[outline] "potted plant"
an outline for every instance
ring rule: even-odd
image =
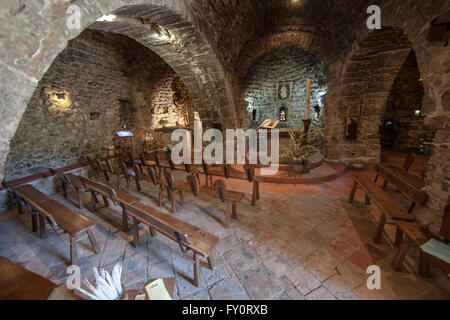
[[[294,171],[298,173],[305,173],[309,172],[308,163],[308,159],[320,152],[320,147],[323,130],[317,126],[313,127],[307,132],[305,132],[299,123],[296,129],[290,132],[289,133],[289,139],[287,145],[281,146],[281,152],[283,156],[290,157],[295,162]]]

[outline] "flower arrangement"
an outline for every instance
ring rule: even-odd
[[[89,290],[78,289],[81,293],[94,300],[117,300],[121,298],[123,294],[123,290],[121,282],[121,278],[122,266],[118,264],[114,266],[111,276],[105,269],[99,269],[99,271],[95,268],[93,268],[95,277],[95,286],[93,285],[85,278],[84,282]]]
[[[323,134],[323,129],[317,126],[315,126],[305,133],[299,122],[296,129],[290,132],[289,133],[289,140],[287,145],[280,146],[281,152],[283,156],[289,157],[293,159],[298,166],[302,165],[304,169],[304,172],[307,172],[307,162],[309,158],[310,158],[319,152]]]
[[[173,149],[175,145],[174,143],[170,143],[168,144],[167,144],[162,148],[165,153],[169,155],[171,154]]]

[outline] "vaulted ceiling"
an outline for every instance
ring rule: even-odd
[[[366,12],[367,8],[374,1],[362,0],[272,0],[191,0],[190,5],[198,26],[206,34],[226,69],[231,69],[243,48],[250,42],[257,40],[262,35],[291,26],[297,26],[312,27],[335,44],[335,48],[329,50],[346,50],[352,41],[351,32],[363,23],[363,19],[367,16]]]

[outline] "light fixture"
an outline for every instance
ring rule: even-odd
[[[116,15],[110,14],[108,15],[104,15],[95,21],[103,22],[104,21],[111,22],[115,20],[116,19]]]
[[[64,101],[65,99],[65,94],[63,93],[55,93],[54,96],[55,96],[55,100],[58,101]]]
[[[423,82],[423,78],[419,78],[418,82],[419,80],[419,82]]]
[[[421,111],[422,110],[418,109],[414,111],[414,115],[417,117],[421,116]]]

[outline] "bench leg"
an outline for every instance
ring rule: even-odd
[[[126,212],[124,207],[122,207],[122,231],[124,232],[128,232],[129,227],[128,224],[128,216]]]
[[[176,201],[174,192],[172,192],[168,187],[167,190],[167,194],[171,204],[171,209],[172,213],[175,213],[176,211]]]
[[[46,231],[45,218],[39,214],[39,227],[40,237],[41,239],[45,238],[46,234]]]
[[[403,232],[397,227],[396,231],[394,247],[398,248],[400,247],[403,240]]]
[[[33,214],[31,215],[32,219],[32,231],[35,232],[37,231],[38,227],[38,221],[37,214]]]
[[[184,205],[184,194],[182,190],[177,191],[179,192],[180,202],[181,205]]]
[[[159,189],[159,197],[158,206],[161,207],[162,207],[163,199],[163,191],[164,191],[162,186],[160,186]]]
[[[377,174],[374,180],[374,183],[376,183],[379,177],[379,174]]]
[[[104,170],[102,170],[104,174],[106,180],[109,181],[110,181],[110,179],[108,173]]]
[[[125,178],[127,186],[127,191],[129,194],[130,190],[130,180],[128,176],[125,176]]]
[[[63,194],[64,198],[67,198],[67,189],[65,181],[64,183],[63,181],[62,186]]]
[[[388,181],[386,180],[384,180],[382,187],[383,190],[386,190],[388,186]]]
[[[139,180],[137,176],[135,178],[135,182],[137,190],[137,191],[141,192],[139,191],[142,191],[142,188],[141,188]]]
[[[252,200],[251,205],[256,205],[257,197],[257,191],[258,193],[257,189],[258,189],[257,183],[255,180],[253,184],[252,196]]]
[[[386,218],[384,214],[382,214],[378,223],[375,236],[373,241],[374,241],[375,244],[380,244],[381,242],[382,237],[384,229],[384,227],[386,222]]]
[[[232,207],[232,217],[237,220],[237,203],[235,202],[233,202]]]
[[[94,250],[97,254],[100,253],[100,247],[97,240],[94,235],[93,230],[88,230],[87,232],[89,240]]]
[[[71,236],[70,237],[70,264],[73,265],[77,265],[78,260],[77,243],[75,237]]]
[[[105,207],[109,207],[109,203],[107,198],[104,196],[102,196],[105,206]]]
[[[77,187],[76,190],[78,197],[78,205],[79,209],[81,209],[82,211],[83,208],[82,193]]]
[[[138,220],[134,218],[133,219],[133,241],[132,246],[136,248],[138,246],[139,242],[139,237]]]
[[[358,183],[356,182],[355,181],[352,187],[351,192],[349,196],[348,202],[351,203],[352,203],[356,192],[357,186],[358,188]]]
[[[232,202],[230,201],[226,201],[225,221],[225,227],[228,228],[230,224],[231,220],[232,212]]]
[[[371,205],[371,201],[368,195],[366,193],[365,198],[365,204],[367,205]]]
[[[429,259],[421,249],[419,259],[419,274],[424,277],[431,277],[430,269],[429,264]]]
[[[402,245],[398,251],[398,252],[394,258],[392,263],[392,267],[394,271],[400,271],[405,256],[409,248],[410,244],[410,239],[407,237],[405,237],[405,240]]]
[[[116,181],[117,189],[120,190],[120,174],[117,174],[116,177],[117,177]]]
[[[212,255],[211,255],[207,257],[208,266],[212,271],[215,266],[215,263]]]
[[[149,226],[148,225],[149,231],[151,236],[154,237],[156,235],[156,231],[152,228]]]
[[[200,271],[200,264],[199,255],[195,252],[193,253],[193,257],[194,263],[193,261],[194,273],[194,283],[197,288],[199,285],[201,276]]]
[[[91,193],[91,210],[92,212],[96,212],[96,200],[95,202],[96,196],[95,194],[92,190]]]
[[[257,196],[257,200],[261,199],[260,198],[260,186],[258,181],[256,181]]]
[[[413,209],[414,210],[416,204],[417,203],[413,202],[410,207],[408,211],[408,213],[412,213]]]

